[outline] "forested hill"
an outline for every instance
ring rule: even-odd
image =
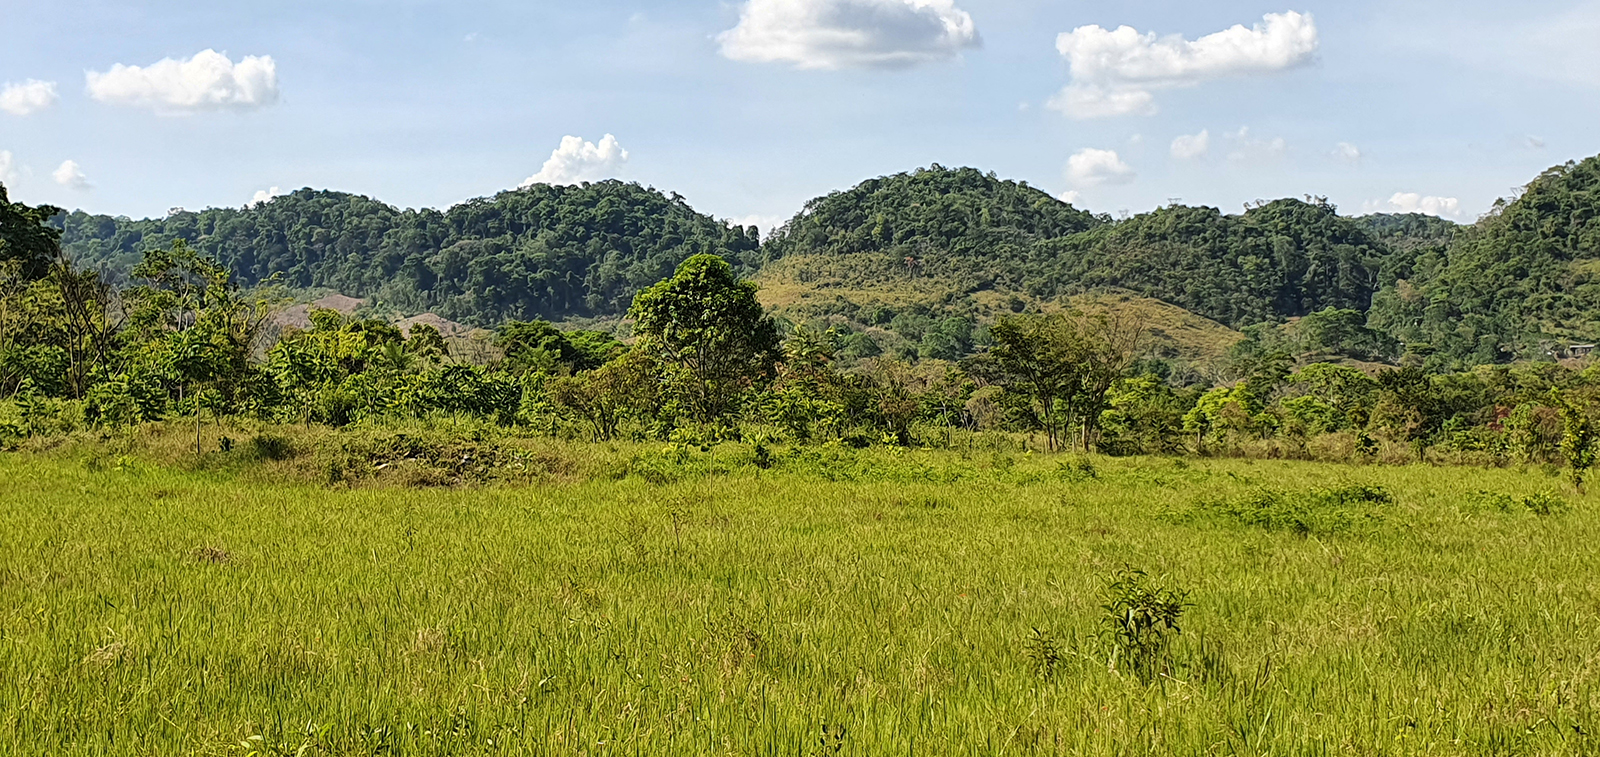
[[[1425,217],[1389,216],[1361,219],[1342,217],[1325,201],[1278,200],[1234,217],[1208,207],[1171,206],[1118,222],[1086,213],[1035,189],[967,169],[935,168],[873,180],[812,202],[763,246],[770,276],[819,288],[855,293],[897,281],[923,280],[923,289],[938,287],[955,297],[995,289],[1048,299],[1105,288],[1124,289],[1162,299],[1223,323],[1243,325],[1303,315],[1329,307],[1365,310],[1378,288],[1393,281],[1417,252],[1449,238],[1454,224]]]
[[[176,212],[165,218],[139,221],[75,213],[61,219],[66,251],[82,263],[101,267],[114,276],[125,275],[145,250],[181,238],[227,265],[247,285],[274,278],[291,287],[328,287],[354,296],[372,296],[406,311],[435,311],[449,318],[486,325],[507,320],[621,314],[636,291],[671,274],[680,262],[699,253],[715,253],[738,261],[752,258],[759,247],[757,230],[729,225],[694,211],[678,196],[615,181],[575,186],[534,186],[464,203],[446,211],[398,209],[367,197],[305,189],[250,208]]]
[[[786,257],[816,255],[832,257],[849,256],[848,265],[864,276],[903,270],[934,276],[983,276],[988,261],[1013,257],[1034,243],[1091,229],[1107,221],[1076,208],[1024,183],[1001,180],[972,168],[946,169],[937,164],[927,169],[867,180],[853,188],[814,199],[774,235],[763,248],[763,259],[770,261]]]
[[[812,201],[762,245],[755,229],[731,226],[694,211],[680,197],[614,181],[571,187],[534,186],[440,210],[401,210],[358,195],[302,190],[249,209],[178,212],[162,220],[134,221],[75,213],[62,219],[67,250],[82,262],[125,274],[143,251],[181,237],[228,265],[246,285],[276,277],[285,284],[373,297],[407,312],[428,311],[483,326],[516,319],[619,315],[637,290],[669,275],[679,262],[702,251],[723,255],[762,280],[775,304],[796,303],[794,318],[841,313],[866,325],[909,308],[930,319],[953,314],[980,320],[995,309],[1111,288],[1157,298],[1233,327],[1290,319],[1330,309],[1354,312],[1437,368],[1543,355],[1561,343],[1600,341],[1600,157],[1551,169],[1472,227],[1421,215],[1342,216],[1322,199],[1278,200],[1231,215],[1209,207],[1170,206],[1119,221],[1085,212],[1036,189],[972,169],[929,168],[875,179]]]
[[[1455,367],[1542,355],[1571,342],[1593,342],[1600,338],[1600,156],[1550,169],[1529,184],[1518,199],[1499,203],[1487,217],[1457,234],[1449,246],[1428,250],[1417,257],[1407,275],[1380,292],[1369,315],[1370,324],[1401,338],[1439,367]]]

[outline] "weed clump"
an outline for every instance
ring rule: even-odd
[[[201,563],[218,564],[224,564],[232,561],[232,556],[229,552],[219,547],[209,546],[204,546],[195,549],[192,553],[193,558]]]
[[[1566,500],[1547,491],[1519,498],[1509,494],[1484,491],[1480,490],[1469,499],[1481,507],[1505,513],[1526,511],[1542,517],[1563,514],[1571,510],[1571,504]]]
[[[1042,680],[1052,679],[1063,662],[1065,657],[1058,641],[1050,632],[1035,628],[1022,645],[1022,653],[1033,676]]]
[[[1077,457],[1071,460],[1059,463],[1057,467],[1058,475],[1064,480],[1075,483],[1087,482],[1098,478],[1098,469],[1088,457]]]
[[[1346,532],[1365,522],[1370,522],[1382,519],[1382,507],[1393,505],[1395,500],[1392,494],[1382,487],[1367,485],[1349,485],[1340,487],[1293,492],[1264,488],[1234,499],[1201,500],[1191,512],[1271,531],[1286,531],[1305,536]]]
[[[255,461],[281,461],[293,458],[297,453],[296,447],[288,437],[272,434],[260,434],[251,438],[245,445],[242,451],[247,459]]]
[[[544,478],[564,467],[562,460],[520,449],[479,436],[396,433],[387,435],[356,435],[323,452],[320,460],[326,481],[330,485],[382,478],[396,480],[405,486],[421,488]]]

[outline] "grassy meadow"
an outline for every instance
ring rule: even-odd
[[[24,755],[669,755],[1600,754],[1600,502],[1542,470],[1353,466],[1277,461],[1083,458],[994,452],[761,449],[728,444],[713,449],[564,445],[528,453],[548,474],[471,486],[421,487],[375,481],[329,483],[281,464],[187,461],[82,446],[0,456],[0,753]],[[1144,570],[1149,586],[1186,592],[1180,626],[1141,668],[1106,626],[1108,587],[1123,569]]]

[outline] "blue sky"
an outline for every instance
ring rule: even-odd
[[[441,207],[536,180],[567,181],[612,176],[680,193],[702,211],[770,227],[814,197],[870,177],[932,164],[977,166],[1067,197],[1096,212],[1140,212],[1176,199],[1237,212],[1251,199],[1325,194],[1347,212],[1419,208],[1467,221],[1550,165],[1600,152],[1600,2],[1178,2],[1152,0],[1112,3],[1017,0],[772,0],[566,3],[391,0],[249,3],[57,0],[44,12],[21,0],[0,0],[7,44],[0,49],[0,170],[14,199],[130,216],[162,215],[171,207],[241,206],[269,188],[317,187],[357,192],[405,207]]]

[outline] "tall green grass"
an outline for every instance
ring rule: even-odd
[[[82,459],[69,452],[0,456],[0,753],[83,755],[367,754],[1106,755],[1149,754],[1594,754],[1600,751],[1600,520],[1594,503],[1539,472],[1224,461],[1114,460],[871,450],[771,451],[764,470],[750,447],[584,449],[573,451],[594,474],[476,488],[409,489],[278,482],[238,469],[187,471],[124,457]],[[1129,568],[1190,602],[1154,677],[1117,665],[1103,633],[1106,587]],[[1564,507],[1505,506],[1554,499]]]

